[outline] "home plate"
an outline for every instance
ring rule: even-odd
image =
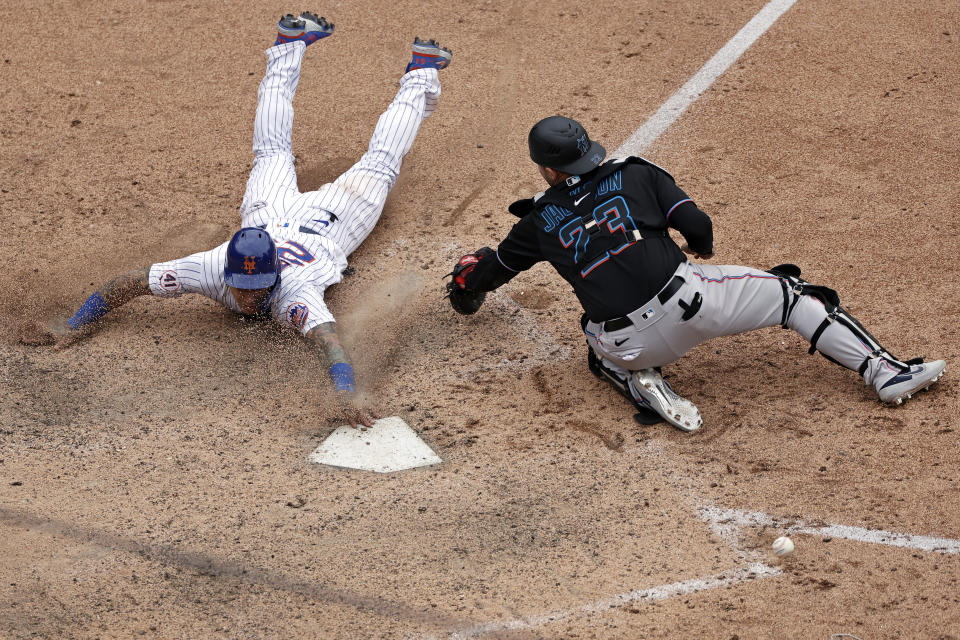
[[[347,426],[341,426],[328,436],[308,457],[309,462],[345,468],[386,473],[441,463],[442,459],[425,443],[420,439],[416,432],[399,417],[395,416],[376,420],[372,427],[362,430]]]

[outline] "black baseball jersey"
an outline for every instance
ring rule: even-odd
[[[676,184],[667,172],[639,157],[620,161],[610,161],[585,174],[555,185],[533,201],[531,211],[522,217],[493,254],[482,259],[466,279],[467,289],[491,291],[543,259],[549,261],[563,278],[570,283],[589,318],[597,322],[625,315],[652,299],[686,258],[667,232],[668,226],[677,229],[696,253],[712,253],[712,225],[709,219]]]

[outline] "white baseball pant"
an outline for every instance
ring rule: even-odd
[[[306,46],[303,42],[296,41],[271,47],[266,50],[267,70],[259,89],[253,141],[254,163],[241,207],[242,226],[259,226],[278,219],[305,226],[333,241],[347,255],[353,252],[371,232],[378,220],[390,191],[397,179],[403,159],[410,150],[422,122],[437,106],[441,91],[437,69],[415,69],[401,76],[399,92],[377,123],[367,151],[358,162],[332,183],[325,184],[315,191],[301,193],[298,188],[292,149],[293,103]]]
[[[614,331],[605,331],[604,323],[588,322],[584,330],[589,344],[608,366],[619,374],[666,365],[680,358],[695,346],[716,337],[736,334],[764,327],[779,325],[783,317],[784,295],[780,279],[769,272],[742,266],[716,266],[685,262],[674,273],[685,280],[676,293],[662,304],[656,296],[645,305],[627,315],[633,324]],[[831,322],[817,339],[817,350],[847,368],[857,371],[878,345],[870,343],[841,322]],[[786,325],[810,341],[828,314],[822,303],[811,295],[798,295],[788,288],[789,302],[793,307]],[[872,385],[901,371],[883,358],[870,358],[863,373],[865,382]],[[696,299],[698,293],[703,299],[698,311],[687,320],[682,320],[686,308]]]

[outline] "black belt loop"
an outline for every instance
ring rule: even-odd
[[[657,295],[657,297],[662,306],[664,304],[672,298],[685,282],[683,278],[679,276],[674,276],[667,284]]]
[[[869,362],[871,359],[880,355],[880,353],[878,350],[874,350],[864,359],[857,371],[860,376],[863,376],[868,368]]]
[[[680,276],[674,276],[660,292],[656,296],[661,305],[666,304],[679,290],[686,281]],[[625,316],[602,322],[604,331],[611,332],[616,331],[634,325],[628,316]],[[698,311],[702,300],[699,292],[695,297],[693,304],[696,306],[690,317]],[[681,301],[680,306],[687,310],[686,304]],[[687,320],[688,318],[685,313],[683,320]]]
[[[605,331],[610,332],[616,331],[631,326],[633,323],[627,315],[622,317],[607,321],[602,324]]]
[[[787,313],[788,319],[791,314],[798,303],[802,295],[806,293],[802,285],[797,285],[791,288],[794,293],[794,298],[790,305]]]

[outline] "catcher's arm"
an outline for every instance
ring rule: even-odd
[[[534,211],[533,198],[512,204],[510,211],[521,218],[513,227],[496,251],[488,247],[484,247],[462,257],[457,261],[451,274],[453,278],[446,286],[451,304],[456,311],[463,314],[474,314],[483,303],[486,292],[492,291],[504,285],[519,273],[528,269],[544,258],[540,250],[535,216],[529,214]]]
[[[712,223],[709,217],[692,203],[692,200],[677,206],[670,218],[670,226],[678,230],[685,240],[681,247],[682,251],[699,259],[708,259],[713,257],[713,242]]]
[[[355,390],[354,374],[346,353],[339,339],[334,321],[318,325],[306,333],[306,338],[316,345],[330,366],[329,373],[334,385],[339,414],[354,427],[363,426],[372,426],[376,416],[371,408],[367,407]]]
[[[53,344],[59,347],[65,347],[74,342],[84,332],[80,330],[92,325],[109,312],[137,297],[150,294],[149,281],[150,266],[135,269],[110,280],[93,293],[70,318],[58,319],[45,326],[35,324],[24,327],[21,331],[20,343],[32,345],[46,345]]]
[[[699,259],[708,259],[713,257],[713,239],[712,222],[708,215],[700,209],[688,195],[676,185],[671,176],[662,170],[655,173],[655,188],[658,200],[663,207],[663,213],[667,218],[668,226],[678,231],[683,237],[685,241],[681,247],[682,251]]]

